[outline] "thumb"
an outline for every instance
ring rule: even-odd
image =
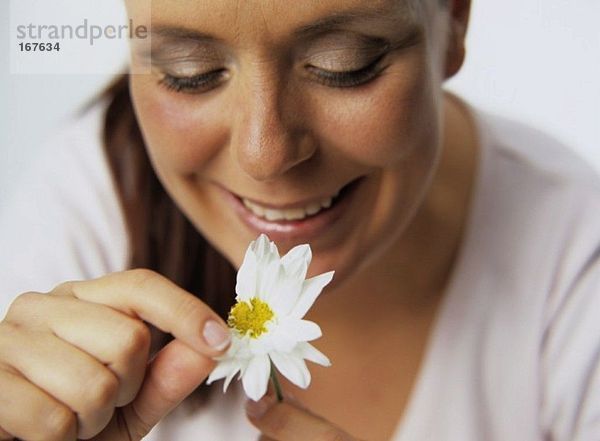
[[[125,407],[117,409],[110,424],[93,440],[97,441],[139,440],[149,433],[153,427],[201,384],[215,366],[215,361],[194,351],[179,340],[173,340],[160,351],[149,365],[141,388],[134,401]]]
[[[336,425],[313,413],[293,400],[285,397],[283,402],[278,402],[272,394],[268,394],[258,401],[248,400],[246,404],[246,412],[250,421],[261,433],[260,441],[274,440],[281,441],[304,440],[324,440],[357,441],[359,440],[352,436]]]

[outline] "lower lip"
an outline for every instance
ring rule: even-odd
[[[362,179],[351,183],[333,204],[330,208],[324,209],[315,215],[306,218],[301,220],[287,221],[269,221],[256,215],[245,206],[240,198],[228,191],[223,189],[225,195],[227,200],[244,224],[255,233],[263,233],[269,236],[270,239],[277,242],[299,242],[306,243],[320,235],[333,226],[348,207]]]

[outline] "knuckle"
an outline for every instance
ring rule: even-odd
[[[155,282],[163,277],[156,272],[152,270],[144,268],[139,268],[126,271],[122,274],[129,280],[132,285],[136,287],[141,288],[145,287],[147,284]]]
[[[63,294],[70,293],[72,292],[74,288],[75,282],[71,281],[66,281],[57,285],[51,292],[51,293],[56,294]]]
[[[0,340],[7,342],[13,340],[18,334],[21,330],[21,326],[16,323],[5,320],[0,323]]]
[[[119,386],[119,382],[115,376],[107,370],[99,370],[95,375],[91,376],[82,390],[82,394],[86,397],[86,402],[89,407],[95,410],[100,409],[104,409],[110,407],[114,407],[117,398]]]
[[[8,310],[6,317],[10,319],[11,318],[19,317],[31,310],[42,298],[42,294],[35,292],[27,292],[19,295],[13,300]]]
[[[21,352],[26,349],[22,346],[27,343],[27,331],[22,324],[16,321],[12,321],[7,317],[4,321],[0,322],[0,366],[4,367],[13,364],[13,351],[17,351]]]
[[[122,348],[122,356],[127,359],[134,357],[138,354],[147,352],[149,350],[151,341],[151,334],[149,328],[141,322],[137,320],[132,320],[123,335]]]
[[[72,439],[74,434],[76,433],[76,415],[67,408],[59,405],[55,405],[46,413],[42,424],[45,435],[44,439],[57,440],[61,440]]]

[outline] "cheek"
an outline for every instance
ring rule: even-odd
[[[194,96],[180,96],[148,83],[152,80],[132,81],[132,96],[141,129],[151,158],[158,172],[164,174],[188,175],[197,173],[205,167],[218,152],[219,148],[227,141],[227,130],[221,123],[221,110],[209,104],[207,99]]]
[[[437,103],[432,93],[433,87],[432,81],[425,63],[418,59],[404,63],[393,70],[387,71],[372,83],[354,91],[338,90],[335,95],[329,95],[320,108],[324,110],[317,120],[321,121],[320,132],[327,143],[355,161],[373,167],[386,167],[408,157],[419,147],[435,146],[439,128]]]

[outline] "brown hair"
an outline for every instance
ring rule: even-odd
[[[134,111],[129,91],[129,75],[123,73],[100,96],[108,101],[104,119],[103,134],[103,145],[124,215],[129,237],[130,255],[129,268],[146,268],[158,272],[199,298],[225,319],[234,301],[235,271],[228,261],[205,240],[173,202],[158,179],[151,165]],[[202,385],[193,396],[205,399],[208,387]],[[162,336],[160,345],[166,343],[170,337]]]

